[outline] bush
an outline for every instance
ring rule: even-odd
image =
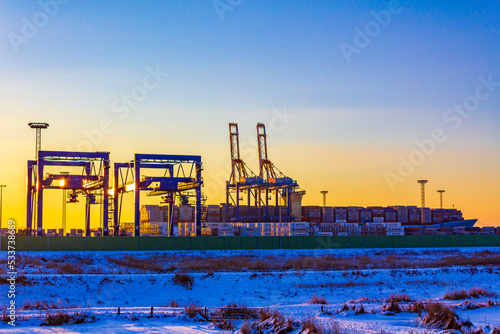
[[[391,301],[388,306],[385,307],[385,311],[386,310],[390,312],[396,313],[400,313],[402,311],[400,307],[398,302],[396,301]]]
[[[172,299],[170,303],[170,307],[178,307],[179,306],[178,303],[177,303]]]
[[[361,314],[365,314],[366,312],[363,305],[360,305],[359,309],[355,311],[356,316],[357,315]]]
[[[174,284],[177,284],[186,287],[193,286],[194,280],[192,277],[185,273],[176,273],[173,279]]]
[[[301,332],[304,332],[310,334],[324,334],[324,332],[315,319],[311,317],[308,317],[301,322],[302,326],[302,328]]]
[[[463,326],[457,322],[458,316],[445,305],[442,303],[431,303],[427,306],[427,310],[428,314],[423,318],[422,322],[429,327],[433,327],[448,330],[454,329],[455,330],[460,330]]]
[[[193,318],[198,314],[202,315],[203,317],[203,313],[204,313],[202,309],[199,305],[194,304],[190,304],[189,306],[184,307],[184,309],[186,313],[189,318]]]
[[[327,305],[328,303],[323,297],[313,296],[312,296],[309,302],[311,304],[320,304]]]
[[[231,320],[225,319],[222,320],[217,322],[215,322],[215,326],[220,329],[223,330],[231,330],[231,331],[235,329],[234,325]]]
[[[252,330],[249,324],[247,323],[249,322],[244,322],[241,327],[240,330],[241,333],[244,334],[251,334],[252,332]]]

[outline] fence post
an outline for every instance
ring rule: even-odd
[[[208,318],[207,307],[205,306],[204,311],[205,317],[208,321]]]
[[[118,307],[118,311],[117,314],[119,317],[120,313],[120,307]]]
[[[421,317],[421,304],[419,301],[418,306],[418,316],[420,320]]]
[[[150,315],[151,319],[153,316],[153,306],[151,306]]]

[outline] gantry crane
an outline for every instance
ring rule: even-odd
[[[201,235],[201,219],[202,215],[201,204],[202,200],[201,189],[203,182],[201,174],[202,168],[201,156],[181,155],[141,154],[135,154],[134,160],[126,163],[115,163],[113,176],[114,186],[112,190],[113,196],[115,198],[112,217],[114,230],[114,235],[119,235],[122,197],[124,193],[130,192],[134,192],[134,236],[140,236],[140,191],[149,191],[146,196],[162,196],[163,201],[168,205],[169,229],[169,236],[173,236],[173,223],[172,219],[173,215],[174,201],[177,195],[186,202],[189,196],[194,196],[196,201],[195,208],[196,236]],[[145,176],[141,177],[141,169],[150,169],[165,170],[163,176]],[[126,168],[125,177],[121,171]]]
[[[263,180],[260,176],[256,176],[254,172],[248,167],[240,156],[238,124],[236,123],[229,123],[230,148],[231,160],[231,172],[229,181],[226,181],[226,214],[230,220],[241,220],[240,211],[240,195],[247,194],[247,205],[250,206],[252,198],[254,201],[254,205],[258,207],[258,201],[259,187],[263,184]],[[235,213],[231,216],[229,208],[230,203],[231,204],[235,205]]]
[[[259,186],[259,205],[264,205],[265,209],[264,215],[264,219],[268,221],[272,220],[279,214],[281,221],[287,221],[291,220],[291,194],[298,186],[296,181],[282,173],[271,161],[268,157],[266,129],[264,123],[257,123],[257,134],[259,158],[259,176],[264,182],[260,188]],[[270,193],[274,193],[275,204],[275,212],[270,217],[269,212],[269,205]],[[276,211],[281,210],[280,205],[280,198],[282,198],[287,209],[286,215],[282,215]],[[262,195],[265,195],[265,201],[262,201]]]
[[[90,237],[90,213],[91,205],[98,204],[97,196],[102,195],[103,213],[104,217],[108,215],[108,203],[109,171],[110,165],[109,152],[76,152],[54,151],[45,151],[39,150],[37,153],[37,160],[28,160],[27,183],[27,229],[30,236],[34,220],[36,217],[36,236],[43,236],[43,189],[60,189],[69,190],[68,202],[74,203],[78,202],[78,196],[82,195],[86,198],[85,215],[85,235]],[[82,174],[44,174],[44,169],[48,166],[82,167]],[[103,235],[108,236],[108,222],[104,219],[103,226]],[[36,210],[36,216],[33,215]]]

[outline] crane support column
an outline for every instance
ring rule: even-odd
[[[197,187],[196,190],[196,216],[195,220],[196,224],[196,236],[201,236],[201,213],[202,215],[201,208],[201,187]],[[201,163],[196,163],[196,178],[197,182],[201,182],[201,175],[202,167]]]
[[[141,164],[140,160],[136,158],[134,167],[135,172],[134,175],[135,175],[134,182],[134,227],[134,236],[138,237],[139,235],[140,237],[140,176],[141,178],[140,173]]]
[[[104,167],[103,174],[103,229],[103,236],[109,236],[108,224],[109,220],[109,180],[110,162],[109,160],[105,160],[103,164],[103,169]]]
[[[38,152],[37,169],[36,189],[37,195],[37,236],[43,236],[43,229],[42,231],[43,225],[43,174],[44,166],[43,157],[40,159],[41,151]]]

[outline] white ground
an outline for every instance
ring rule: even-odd
[[[142,273],[133,269],[125,270],[107,265],[103,258],[109,256],[120,258],[126,253],[146,259],[153,253],[91,252],[85,254],[94,259],[93,267],[103,274],[59,275],[53,270],[38,266],[17,268],[19,272],[36,282],[33,286],[16,286],[17,315],[30,320],[18,321],[16,328],[0,323],[0,333],[222,333],[210,324],[195,322],[181,315],[183,307],[192,303],[202,306],[219,307],[232,302],[253,307],[270,307],[295,320],[311,316],[327,323],[334,318],[347,333],[422,333],[439,332],[418,326],[417,314],[405,312],[390,316],[381,314],[382,304],[389,295],[403,293],[418,301],[442,301],[443,294],[448,291],[480,287],[500,295],[500,266],[411,269],[393,269],[314,271],[296,271],[257,273],[248,272],[190,273],[195,281],[190,291],[172,282],[173,274]],[[33,303],[38,300],[52,302],[56,304],[82,308],[96,315],[99,319],[96,323],[51,327],[39,326],[46,311],[34,310],[18,310],[28,300]],[[470,320],[475,326],[500,326],[500,306],[486,307],[473,310],[461,310],[464,300],[444,302],[454,307],[461,318]],[[249,253],[282,257],[306,254],[311,251],[260,251],[252,252],[176,252],[180,256],[202,256],[212,257],[233,254]],[[361,303],[369,313],[372,309],[375,314],[355,315],[353,311],[337,313],[344,304],[361,298],[369,299],[355,304],[358,308]],[[329,251],[314,251],[316,255],[329,254],[373,254],[374,250],[333,250]],[[35,257],[42,256],[49,260],[60,258],[62,253],[42,252],[28,254]],[[323,307],[307,303],[313,295],[325,298],[329,304]],[[1,291],[0,306],[7,305],[7,285],[0,285]],[[484,297],[468,300],[475,302],[500,301],[499,297]],[[436,248],[427,255],[423,249],[414,249],[418,256],[436,256]],[[459,249],[457,253],[471,254],[479,249]],[[148,319],[151,305],[155,307],[155,318]],[[172,299],[181,306],[175,310],[169,307]],[[122,316],[117,316],[117,307],[122,307]],[[492,253],[500,254],[500,249],[491,248]],[[375,250],[379,252],[399,252],[395,250]],[[138,320],[131,320],[133,313]]]

